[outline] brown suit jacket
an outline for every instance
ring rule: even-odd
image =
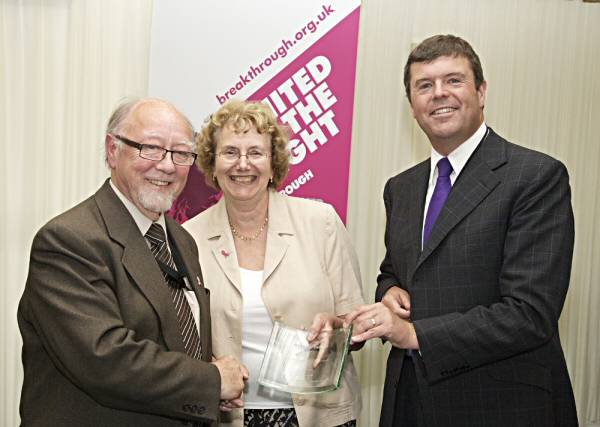
[[[202,283],[197,248],[191,237],[173,220],[166,218],[171,243],[178,249],[200,305],[202,361],[186,356],[170,293],[159,268],[136,224],[107,181],[95,195],[49,222],[35,236],[32,247],[28,279],[18,310],[18,321],[23,340],[24,379],[20,407],[22,425],[29,426],[179,426],[188,422],[210,422],[217,419],[220,393],[220,378],[217,368],[209,363],[212,354],[209,297]]]
[[[390,179],[383,191],[387,215],[386,238],[387,251],[378,280],[377,301],[396,283],[411,294],[411,314],[422,354],[413,353],[419,389],[411,392],[419,398],[427,426],[577,426],[575,404],[558,333],[558,320],[568,288],[574,239],[574,227],[567,171],[563,164],[548,156],[510,143],[490,129],[459,175],[426,243],[421,251],[422,220],[430,166],[428,160]],[[380,426],[392,426],[397,387],[404,358],[404,350],[392,348],[388,361]]]

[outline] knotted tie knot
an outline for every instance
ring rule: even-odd
[[[452,166],[449,161],[447,157],[443,157],[443,158],[439,160],[437,164],[438,172],[438,177],[441,178],[448,178],[452,172],[453,170]]]
[[[172,256],[167,245],[165,232],[162,226],[157,223],[153,223],[145,235],[149,242],[151,251],[155,257],[165,277],[167,283],[172,286],[180,287],[184,285],[182,280],[183,276],[178,273]]]
[[[161,225],[153,222],[147,232],[146,236],[150,242],[153,247],[158,246],[165,244],[166,240],[166,236],[164,231]]]

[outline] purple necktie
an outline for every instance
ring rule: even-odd
[[[452,188],[450,177],[453,169],[448,159],[445,157],[438,161],[437,165],[438,171],[438,175],[436,183],[429,205],[426,216],[423,234],[423,244],[426,243],[432,230],[438,216]]]

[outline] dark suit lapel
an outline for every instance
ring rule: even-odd
[[[186,240],[183,229],[177,225],[173,219],[165,217],[171,245],[175,246],[185,269],[189,283],[195,293],[200,309],[200,336],[202,348],[202,356],[203,360],[210,361],[211,354],[211,336],[209,312],[210,314],[209,295],[208,291],[204,286],[202,274],[198,261],[198,258],[194,256],[193,252],[189,250],[184,243]]]
[[[410,251],[408,255],[409,265],[414,265],[421,254],[423,221],[423,214],[430,172],[430,162],[429,159],[416,167],[414,175],[409,179],[409,192],[406,218],[408,219],[407,228],[411,244],[409,245]]]
[[[95,196],[95,200],[104,219],[110,237],[123,246],[124,250],[122,261],[125,269],[153,307],[159,317],[164,339],[169,349],[185,353],[185,350],[179,329],[177,317],[173,307],[172,298],[160,269],[145,240],[128,211],[113,191],[107,180]]]
[[[485,199],[490,192],[501,182],[493,171],[506,162],[505,143],[490,129],[489,134],[480,144],[467,163],[453,186],[450,194],[440,214],[417,262],[415,269],[432,253],[457,224]]]

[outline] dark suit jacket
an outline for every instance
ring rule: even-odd
[[[509,143],[491,130],[473,154],[457,179],[427,242],[421,251],[422,220],[430,168],[429,159],[390,179],[384,191],[387,220],[385,239],[387,252],[381,266],[376,297],[378,302],[390,287],[397,284],[411,294],[411,314],[422,356],[414,355],[420,399],[427,426],[577,426],[574,400],[558,333],[558,320],[568,287],[574,238],[574,228],[567,171],[561,163],[546,155]],[[392,348],[388,361],[380,425],[388,426],[392,424],[396,389],[404,357],[404,350]]]
[[[209,363],[212,353],[208,295],[199,280],[201,276],[197,248],[191,236],[170,218],[166,218],[170,242],[177,247],[200,305],[202,360],[195,360],[186,355],[170,293],[158,265],[133,219],[106,181],[95,195],[52,220],[39,231],[33,241],[28,279],[18,310],[18,321],[23,340],[24,381],[20,409],[23,426],[180,426],[188,421],[208,421],[217,419],[220,393],[220,378],[217,368]]]

